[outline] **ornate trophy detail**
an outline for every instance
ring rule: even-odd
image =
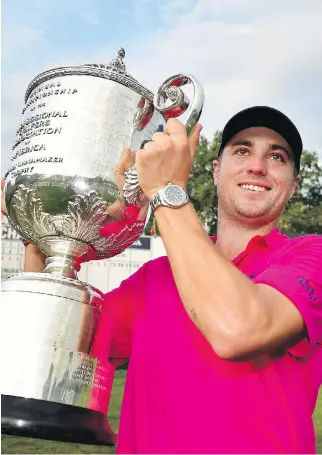
[[[95,241],[97,238],[97,234],[101,225],[106,222],[107,216],[106,209],[106,205],[102,198],[98,196],[95,191],[91,191],[87,194],[83,195],[77,195],[74,202],[70,201],[68,204],[68,210],[67,215],[63,216],[62,227],[61,232],[68,232],[72,238],[81,239],[85,242],[91,244],[92,242],[95,248]]]
[[[125,182],[123,188],[123,192],[125,201],[130,204],[132,203],[133,204],[137,205],[139,204],[143,194],[139,186],[137,173],[135,165],[133,165],[126,171],[125,172]]]
[[[6,433],[73,441],[103,444],[115,444],[115,435],[109,426],[106,416],[115,368],[110,353],[114,327],[113,318],[101,317],[105,297],[99,291],[77,279],[77,272],[83,263],[90,260],[113,257],[132,245],[143,232],[148,217],[148,205],[139,186],[134,159],[125,165],[123,159],[125,148],[135,152],[151,139],[154,133],[163,129],[168,118],[185,115],[185,124],[189,135],[200,117],[204,100],[203,88],[192,76],[180,74],[165,80],[155,95],[128,74],[124,63],[125,51],[120,47],[117,57],[108,64],[89,64],[51,69],[34,77],[26,91],[22,122],[17,131],[11,162],[5,181],[5,201],[9,221],[22,237],[39,247],[47,256],[44,273],[23,273],[11,276],[2,285],[1,305],[6,341],[11,348],[2,355],[6,373],[2,389],[2,431]],[[189,101],[183,89],[186,84],[192,84],[194,91],[193,101]]]
[[[30,237],[36,237],[40,238],[47,235],[56,235],[58,234],[50,216],[50,215],[44,212],[42,202],[33,189],[27,187],[22,184],[17,189],[13,196],[12,204],[16,207],[14,223],[24,225],[24,229],[28,233]]]
[[[110,64],[110,68],[113,70],[126,73],[126,68],[124,62],[123,64],[123,59],[125,56],[125,50],[122,48],[120,48],[118,52],[118,56],[117,58],[112,60]]]

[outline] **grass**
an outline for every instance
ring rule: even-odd
[[[62,443],[54,441],[48,441],[25,438],[19,438],[12,436],[2,436],[2,447],[1,453],[6,454],[71,454],[102,454],[115,453],[115,447],[97,446],[80,444]],[[121,402],[123,397],[125,379],[126,375],[126,370],[118,370],[116,374],[111,399],[109,411],[109,422],[114,431],[118,431],[119,418]],[[314,416],[317,444],[317,452],[322,454],[322,388],[321,388],[319,397]]]
[[[317,449],[317,453],[322,454],[322,388],[321,386],[320,391],[319,398],[317,403],[314,415],[314,420],[316,436]]]

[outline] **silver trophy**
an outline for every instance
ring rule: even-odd
[[[189,135],[200,117],[204,101],[203,89],[193,76],[178,74],[166,80],[154,95],[126,72],[123,60],[125,53],[121,48],[117,57],[108,64],[88,64],[51,69],[35,77],[27,88],[22,122],[17,132],[10,168],[5,179],[5,200],[9,222],[23,238],[36,245],[48,256],[44,273],[21,273],[12,276],[2,283],[1,312],[3,344],[2,363],[2,432],[41,438],[102,444],[115,444],[115,435],[108,424],[107,413],[116,364],[109,353],[113,337],[113,325],[106,314],[102,317],[103,296],[100,291],[76,278],[82,262],[115,256],[128,248],[143,232],[147,219],[148,205],[139,186],[135,166],[135,152],[158,131],[162,131],[168,118],[182,116]],[[193,91],[192,102],[183,87],[189,84]]]

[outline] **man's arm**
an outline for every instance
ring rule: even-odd
[[[262,284],[254,284],[241,272],[225,258],[217,250],[202,226],[192,205],[190,204],[178,209],[161,207],[156,210],[155,215],[167,252],[178,291],[188,314],[212,346],[215,352],[222,358],[235,359],[256,355],[260,352],[294,344],[304,336],[305,325],[300,313],[294,304],[281,293],[272,287]]]
[[[230,359],[238,359],[257,355],[264,351],[272,351],[278,348],[288,348],[295,344],[307,334],[310,341],[310,347],[316,345],[321,336],[322,307],[320,301],[312,306],[304,289],[295,286],[297,278],[293,269],[294,258],[287,257],[287,274],[284,265],[278,264],[270,275],[263,272],[257,285],[253,283],[223,256],[217,250],[201,225],[191,203],[179,209],[160,207],[156,209],[155,215],[169,258],[175,282],[185,308],[189,315],[220,357]],[[154,134],[152,138],[136,155],[136,165],[140,187],[150,201],[158,191],[170,182],[186,188],[201,128],[197,127],[189,138],[182,124],[176,119],[169,119],[165,131]],[[315,288],[322,288],[320,272],[322,252],[322,242],[318,242],[317,246],[307,252],[303,247],[295,259],[298,268],[296,273],[305,273],[307,278],[316,280]],[[286,288],[291,279],[294,289]],[[313,253],[315,260],[309,259]],[[279,282],[282,275],[284,283]]]
[[[46,255],[38,248],[34,245],[32,244],[28,244],[25,249],[24,272],[41,272],[45,269],[45,265]]]

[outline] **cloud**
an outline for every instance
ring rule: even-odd
[[[267,104],[282,110],[293,120],[300,130],[306,149],[317,150],[322,158],[322,130],[319,123],[322,116],[321,90],[322,70],[322,29],[320,22],[322,7],[320,0],[281,0],[273,6],[271,1],[243,0],[167,0],[157,3],[146,0],[128,2],[126,9],[115,8],[116,2],[107,2],[82,0],[77,11],[73,0],[63,4],[61,0],[38,3],[34,0],[29,3],[34,9],[33,23],[21,18],[16,18],[12,11],[9,15],[3,14],[4,29],[3,50],[3,114],[2,137],[4,167],[8,165],[10,149],[14,139],[14,133],[21,120],[20,115],[23,105],[23,94],[32,77],[44,69],[74,62],[106,62],[115,56],[119,45],[126,47],[126,64],[129,72],[148,88],[155,90],[161,82],[171,75],[181,72],[191,73],[200,80],[205,90],[205,105],[201,121],[204,126],[204,132],[210,139],[215,130],[222,129],[226,121],[240,109],[257,104]],[[60,17],[64,27],[58,27]]]
[[[166,34],[158,32],[143,50],[150,71],[136,70],[149,84],[176,71],[190,72],[200,79],[205,88],[206,98],[202,121],[205,127],[204,131],[210,136],[215,129],[222,128],[230,116],[240,109],[255,104],[269,104],[280,109],[290,116],[300,129],[306,147],[322,152],[322,133],[318,123],[322,113],[322,107],[319,95],[322,72],[322,29],[320,25],[322,6],[319,1],[293,2],[282,1],[277,12],[269,9],[270,2],[239,1],[221,2],[200,2]]]
[[[177,23],[180,18],[190,11],[195,5],[195,0],[166,0],[158,3],[158,7],[157,11],[160,18],[164,22],[169,24],[173,24]]]
[[[16,29],[14,34],[4,33],[2,47],[3,51],[2,58],[6,58],[9,56],[18,48],[22,51],[31,47],[34,42],[41,39],[43,35],[44,31],[41,29],[32,29],[25,26],[20,26],[16,28]]]

